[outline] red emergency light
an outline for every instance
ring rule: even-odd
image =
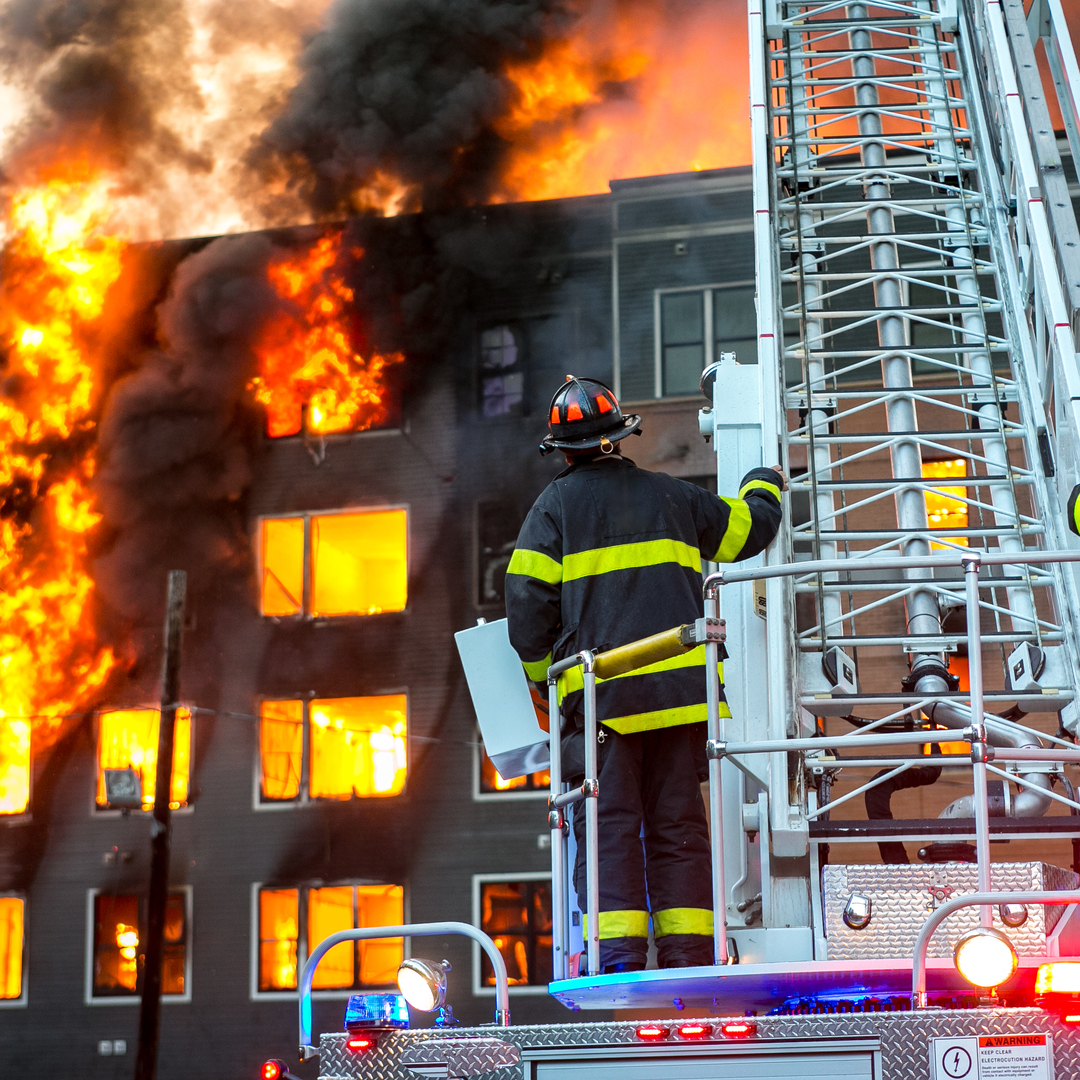
[[[1061,1018],[1064,1023],[1072,1025],[1080,1024],[1080,1013],[1065,1013]]]
[[[276,1059],[266,1060],[262,1067],[261,1074],[263,1080],[280,1080],[283,1072],[282,1063]]]
[[[748,1020],[739,1020],[726,1022],[720,1026],[720,1031],[724,1036],[736,1038],[750,1036],[755,1034],[757,1030],[757,1026],[756,1022]]]
[[[676,1029],[679,1036],[686,1039],[698,1039],[707,1038],[712,1035],[712,1025],[700,1022],[688,1022],[680,1025]]]
[[[375,1038],[370,1035],[364,1035],[359,1034],[348,1037],[346,1044],[347,1048],[354,1052],[362,1052],[374,1048],[376,1044]]]
[[[667,1039],[669,1035],[669,1027],[657,1024],[647,1024],[637,1027],[636,1034],[638,1038],[644,1041],[661,1041]]]

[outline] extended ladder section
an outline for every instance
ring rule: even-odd
[[[1080,382],[1073,331],[1080,294],[1080,241],[1033,47],[1042,36],[1065,123],[1077,151],[1076,66],[1058,0],[1038,0],[1027,17],[1019,0],[965,5],[960,10],[926,0],[751,2],[750,26],[761,395],[766,446],[774,433],[792,477],[789,522],[769,561],[836,560],[840,568],[770,583],[768,604],[769,714],[755,725],[735,718],[735,739],[851,732],[852,752],[772,756],[767,766],[743,762],[740,797],[746,830],[769,827],[770,845],[727,832],[728,850],[729,921],[758,901],[764,930],[814,925],[815,956],[825,957],[817,853],[822,842],[911,839],[870,820],[836,822],[833,782],[845,758],[867,763],[844,771],[847,800],[918,765],[947,763],[947,756],[889,759],[858,750],[859,732],[970,727],[963,574],[959,567],[867,571],[859,563],[967,550],[1019,555],[1071,546],[1064,503],[1077,474]],[[988,742],[1012,748],[1040,746],[1038,733],[1076,735],[1080,614],[1075,573],[1071,565],[985,565],[978,581]],[[1042,817],[1055,802],[1075,802],[1060,763],[1018,766],[991,788],[991,811],[1013,820]],[[921,844],[969,840],[972,795],[955,799],[917,831]],[[728,663],[728,682],[753,684],[754,671],[736,657]],[[807,851],[811,860],[809,900],[798,883]]]

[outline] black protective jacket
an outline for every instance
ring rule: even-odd
[[[697,620],[703,613],[701,562],[732,562],[757,555],[774,539],[781,519],[780,491],[775,470],[755,468],[743,480],[738,499],[721,498],[683,480],[637,468],[629,459],[614,457],[573,465],[548,484],[526,518],[507,572],[505,590],[510,640],[531,679],[543,683],[550,663],[583,649],[604,650]],[[621,734],[705,720],[704,645],[686,653],[637,672],[597,682],[598,718]],[[564,715],[572,715],[580,705],[581,671],[575,668],[560,681]]]

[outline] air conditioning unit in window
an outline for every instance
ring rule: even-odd
[[[124,769],[103,769],[107,806],[111,809],[140,809],[142,805],[142,789],[140,777],[132,767]]]

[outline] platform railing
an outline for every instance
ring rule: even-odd
[[[964,574],[969,680],[968,702],[973,722],[967,728],[889,733],[862,729],[840,736],[730,742],[723,739],[720,716],[719,641],[704,637],[709,775],[709,811],[713,897],[714,963],[727,964],[721,763],[726,756],[737,766],[745,755],[930,744],[967,740],[971,745],[970,763],[973,770],[978,896],[993,895],[993,900],[979,899],[982,925],[992,925],[992,907],[1004,895],[991,892],[989,843],[988,771],[1024,785],[1025,781],[988,764],[1033,761],[1080,764],[1080,747],[1068,748],[1062,740],[1014,725],[1061,748],[989,747],[985,720],[978,574],[983,566],[1080,562],[1080,551],[1032,551],[1021,554],[969,550],[933,556],[822,560],[724,570],[706,577],[703,583],[705,617],[700,623],[719,622],[719,595],[724,584],[849,571],[871,572],[901,569],[963,568]],[[586,904],[585,949],[589,974],[599,975],[599,858],[596,678],[646,667],[664,656],[664,639],[671,648],[674,635],[686,627],[600,654],[586,649],[556,662],[548,670],[551,791],[549,799],[552,863],[553,970],[555,981],[570,977],[569,889],[573,888],[573,869],[567,867],[565,807],[583,802],[586,816],[585,839]],[[561,726],[560,677],[576,667],[582,667],[585,750],[585,779],[579,788],[565,792],[561,768]],[[908,714],[942,699],[926,695],[901,710]],[[1054,799],[1080,812],[1080,803],[1046,791]],[[884,781],[884,776],[857,789],[859,794]]]

